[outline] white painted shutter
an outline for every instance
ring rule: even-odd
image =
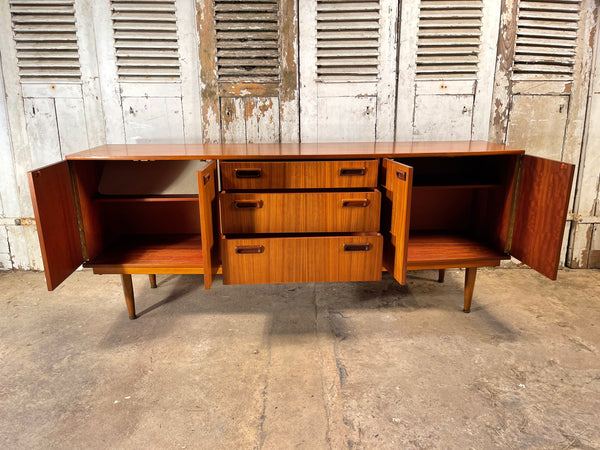
[[[200,97],[198,81],[199,77],[199,54],[196,23],[196,3],[189,0],[104,0],[93,2],[94,25],[105,122],[107,143],[192,143],[201,141]]]
[[[489,131],[490,98],[492,90],[501,0],[423,0],[419,2],[402,2],[398,82],[397,89],[398,95],[396,115],[396,139],[401,141],[420,140],[457,140],[486,139]]]
[[[359,141],[365,142],[394,140],[394,117],[398,4],[398,0],[370,0],[364,1],[342,0],[307,0],[299,2],[300,91],[301,115],[301,139],[306,142]]]
[[[249,1],[229,0],[214,0],[217,55],[218,82],[255,82],[259,83],[278,82],[280,78],[278,0]]]
[[[553,0],[541,2],[535,1],[523,0],[519,2],[517,29],[517,34],[513,67],[513,80],[553,79],[558,80],[573,80],[573,73],[577,42],[577,33],[580,16],[580,0]]]
[[[79,82],[81,75],[77,40],[74,1],[55,1],[47,2],[19,0],[12,0],[10,4],[11,21],[16,45],[19,75],[22,82]]]
[[[417,79],[477,79],[478,59],[481,40],[483,9],[483,2],[479,0],[443,1],[434,0],[421,0],[420,5],[416,68]]]
[[[353,2],[326,0],[317,0],[317,76],[320,81],[327,82],[377,81],[379,70],[378,58],[379,54],[379,30],[380,6],[379,1]]]
[[[119,80],[124,81],[130,80],[137,81],[178,81],[180,77],[180,71],[175,0],[166,1],[132,0],[111,0],[112,17],[113,29]]]

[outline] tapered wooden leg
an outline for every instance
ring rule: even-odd
[[[156,275],[154,274],[149,274],[150,287],[153,288],[157,288]]]
[[[438,280],[439,283],[443,283],[445,278],[445,273],[446,269],[439,269]]]
[[[463,312],[468,313],[470,312],[472,298],[473,296],[475,282],[476,278],[477,268],[466,268],[465,275],[464,300],[464,307]]]
[[[130,274],[121,274],[122,285],[129,316],[130,320],[136,319],[135,306],[133,286],[132,282],[132,278]]]

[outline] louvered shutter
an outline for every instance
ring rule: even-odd
[[[317,76],[320,81],[325,82],[377,81],[379,70],[378,60],[379,52],[379,28],[380,7],[379,1],[355,2],[343,2],[328,0],[317,0]]]
[[[396,140],[457,140],[486,139],[489,131],[490,98],[493,90],[493,79],[501,4],[502,0],[423,0],[419,2],[402,2],[401,44],[399,54],[398,95],[396,115]]]
[[[396,76],[398,1],[390,0],[370,0],[364,1],[342,0],[307,0],[299,3],[300,45],[301,125],[302,140],[306,142],[383,141],[393,141],[395,89]]]
[[[37,1],[13,0],[10,4],[11,19],[16,46],[19,71],[21,82],[78,82],[81,75],[76,30],[74,1],[61,1],[41,2]]]
[[[239,82],[276,83],[280,80],[279,45],[279,29],[278,4],[277,0],[265,0],[260,2],[246,1],[214,0],[217,55],[218,82]]]
[[[481,39],[483,8],[482,0],[458,1],[422,0],[420,4],[416,68],[417,79],[477,79],[478,58]]]
[[[244,142],[260,143],[297,141],[298,132],[297,57],[296,51],[297,35],[297,4],[295,0],[198,0],[198,22],[199,36],[202,43],[200,55],[202,85],[204,90],[202,106],[205,142],[239,143]]]
[[[577,42],[577,33],[580,16],[580,0],[573,0],[547,1],[543,2],[521,0],[518,7],[517,34],[513,67],[513,80],[545,79],[568,80],[573,79],[573,72]]]
[[[111,0],[114,41],[119,81],[177,81],[180,77],[180,65],[179,60],[175,0],[168,1],[128,0]]]

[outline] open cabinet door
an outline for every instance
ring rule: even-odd
[[[198,172],[199,195],[200,211],[201,236],[204,270],[204,281],[205,289],[210,289],[213,279],[219,268],[220,264],[219,227],[219,214],[217,192],[217,165],[216,161],[210,161],[203,171]]]
[[[33,171],[28,173],[30,190],[47,283],[48,290],[53,290],[58,286],[83,263],[82,251],[77,216],[68,163],[65,161]]]
[[[386,179],[385,184],[386,196],[383,200],[382,229],[384,236],[384,251],[383,264],[386,270],[393,274],[394,278],[402,285],[406,284],[406,278],[407,258],[412,190],[413,168],[386,158],[383,162],[386,172]]]
[[[574,166],[570,164],[527,155],[523,158],[511,248],[511,255],[552,280],[556,279],[570,195],[574,172]]]

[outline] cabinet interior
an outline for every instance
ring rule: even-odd
[[[500,156],[413,158],[402,159],[400,163],[413,167],[413,176],[408,253],[408,264],[430,260],[438,262],[443,259],[475,260],[485,258],[507,258],[510,225],[512,218],[514,193],[519,157],[512,155],[498,155]]]
[[[84,258],[93,264],[165,264],[170,261],[174,264],[190,264],[202,267],[197,173],[207,165],[202,161],[164,161],[71,161],[71,170],[77,193],[79,208],[79,220],[84,242]]]

